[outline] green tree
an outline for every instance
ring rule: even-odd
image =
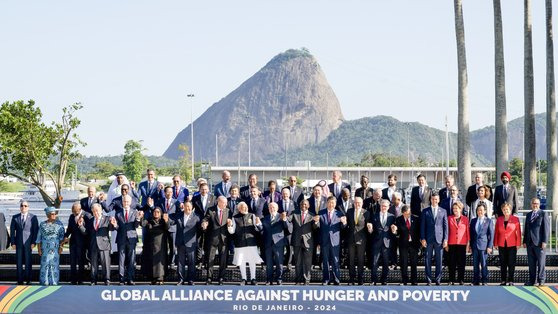
[[[125,175],[131,180],[138,182],[142,179],[142,176],[146,169],[148,164],[148,160],[143,154],[144,149],[142,146],[142,141],[129,140],[124,147],[125,153],[124,153],[122,161]]]
[[[188,145],[184,144],[179,144],[178,148],[181,153],[181,156],[179,157],[178,164],[178,174],[180,175],[184,182],[189,182],[192,180],[191,169],[191,164],[190,149]]]
[[[517,188],[521,188],[521,183],[523,179],[522,177],[523,165],[523,160],[522,160],[518,158],[514,158],[509,162],[509,167],[510,173],[512,177],[510,183]]]
[[[50,126],[41,121],[42,113],[33,100],[27,102],[21,101],[5,102],[0,106],[0,173],[16,177],[22,181],[36,186],[47,206],[52,206],[59,208],[62,201],[61,190],[64,184],[69,164],[79,156],[76,147],[85,145],[75,132],[81,122],[76,116],[77,111],[83,107],[79,102],[64,108],[61,123],[52,123]],[[55,196],[48,194],[45,189],[46,180],[53,181],[55,188]]]

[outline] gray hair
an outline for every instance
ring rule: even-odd
[[[384,205],[386,202],[389,206],[391,204],[389,200],[385,199],[382,199],[380,203],[382,205]]]
[[[402,196],[400,192],[395,192],[392,194],[392,198],[396,198],[400,200],[402,199]]]

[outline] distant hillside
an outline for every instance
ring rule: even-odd
[[[94,167],[97,163],[102,162],[107,162],[113,165],[117,168],[122,166],[122,155],[118,155],[114,156],[94,156],[84,157],[78,160],[76,163],[79,173],[91,173],[95,171]],[[150,164],[157,168],[161,168],[172,167],[176,166],[177,162],[176,160],[171,159],[161,156],[146,156],[148,159]]]

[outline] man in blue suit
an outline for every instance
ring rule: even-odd
[[[485,215],[486,210],[485,205],[481,203],[476,207],[477,216],[470,221],[470,249],[472,249],[473,257],[473,285],[479,285],[481,282],[483,286],[487,284],[488,278],[487,257],[492,251],[494,239],[494,226],[492,220]],[[480,268],[482,268],[482,277],[481,279]]]
[[[267,276],[266,286],[267,285],[273,284],[273,266],[275,265],[275,280],[278,285],[282,285],[283,271],[284,247],[288,246],[287,235],[292,233],[292,223],[287,220],[287,212],[278,213],[278,204],[273,202],[268,205],[269,209],[270,215],[264,217],[262,221],[263,227],[263,236],[265,251],[265,257]]]
[[[529,280],[524,284],[528,286],[532,286],[538,281],[539,287],[545,284],[545,261],[546,257],[545,250],[550,238],[549,229],[550,231],[550,221],[548,215],[540,209],[540,200],[534,197],[531,201],[531,207],[532,211],[528,213],[525,220],[524,231],[523,245],[527,250],[529,270]]]
[[[119,273],[120,285],[124,285],[126,281],[128,285],[135,285],[134,281],[135,267],[135,250],[138,239],[136,228],[138,228],[143,217],[143,211],[138,211],[131,207],[132,198],[129,194],[122,197],[123,208],[115,213],[115,218],[117,222],[117,237],[116,241],[119,255]]]
[[[12,248],[16,250],[16,256],[18,285],[22,285],[25,281],[28,286],[31,282],[32,270],[32,250],[35,246],[37,236],[39,227],[38,220],[36,216],[28,212],[29,206],[25,200],[20,203],[20,213],[13,216],[11,220],[10,231],[10,243],[12,243]],[[25,270],[23,269],[23,265],[25,265]]]
[[[196,271],[195,269],[196,255],[198,244],[197,234],[201,226],[201,220],[199,216],[193,212],[193,208],[192,203],[188,201],[184,203],[184,211],[180,211],[170,215],[170,225],[176,225],[176,232],[175,243],[178,253],[178,270],[179,280],[177,285],[181,285],[185,284],[192,285],[194,284]],[[187,274],[185,274],[185,269],[186,263],[188,266]]]
[[[147,203],[147,198],[152,198],[156,204],[158,201],[158,196],[157,191],[158,181],[154,179],[156,173],[151,169],[147,169],[147,180],[140,183],[138,187],[138,190],[141,203],[140,204],[143,208]]]
[[[173,185],[172,190],[173,192],[172,197],[182,204],[187,201],[189,200],[189,191],[186,187],[182,185],[181,178],[178,174],[173,177]]]
[[[368,227],[369,232],[372,231],[372,245],[373,257],[371,275],[372,282],[376,285],[378,283],[377,276],[377,272],[380,255],[382,256],[382,273],[380,281],[382,285],[386,285],[389,269],[390,249],[395,239],[392,229],[395,225],[396,217],[387,211],[390,206],[390,201],[382,198],[380,205],[380,212],[375,214],[370,222],[372,224],[372,228]]]
[[[444,209],[438,206],[439,200],[439,196],[436,192],[432,192],[430,199],[431,206],[424,209],[421,215],[421,245],[426,248],[426,254],[425,269],[427,285],[431,285],[433,280],[431,270],[432,256],[434,255],[436,259],[435,278],[436,285],[440,285],[442,276],[442,255],[443,249],[447,247],[448,239],[448,226],[447,211]]]
[[[447,190],[448,194],[449,192],[449,197],[447,197],[443,200],[440,203],[440,207],[446,209],[448,217],[452,215],[453,215],[453,211],[452,207],[454,203],[459,202],[464,203],[460,196],[459,195],[459,190],[457,186],[455,185],[451,185]],[[464,207],[461,215],[468,216],[468,211]]]
[[[89,246],[90,241],[87,235],[82,234],[79,228],[81,222],[82,223],[88,224],[93,217],[90,213],[82,209],[80,202],[75,202],[72,206],[72,213],[69,218],[66,232],[64,242],[69,242],[70,246],[70,271],[71,283],[74,285],[79,285],[83,284],[83,276],[85,273],[86,251]]]
[[[228,199],[231,195],[230,194],[230,190],[233,185],[233,184],[230,179],[231,179],[231,175],[229,171],[225,170],[222,173],[222,181],[215,185],[214,188],[214,193],[213,193],[216,198],[220,196],[224,196]]]
[[[332,284],[336,285],[340,285],[340,268],[339,264],[340,248],[340,240],[341,230],[347,226],[346,217],[339,211],[335,209],[337,201],[336,196],[331,196],[327,198],[327,205],[326,209],[322,210],[314,217],[315,221],[319,228],[319,232],[321,241],[321,253],[323,258],[322,262],[323,278],[322,285]],[[330,264],[332,269],[330,274]]]

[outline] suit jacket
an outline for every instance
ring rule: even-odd
[[[307,249],[312,249],[314,246],[314,239],[312,236],[312,231],[318,228],[318,224],[314,223],[313,219],[314,215],[308,211],[307,212],[304,218],[304,221],[302,221],[302,214],[300,210],[296,210],[289,218],[292,223],[293,228],[292,233],[291,241],[291,245],[297,247],[301,246]]]
[[[122,196],[117,196],[119,197],[114,198],[108,207],[109,211],[117,211],[123,209]],[[141,208],[136,198],[134,197],[130,194],[130,196],[132,196],[132,199],[130,207],[131,208],[138,210],[142,209]]]
[[[263,238],[265,247],[268,248],[273,246],[278,247],[282,247],[288,245],[287,236],[292,233],[293,229],[292,223],[287,219],[287,222],[280,219],[280,214],[278,213],[275,218],[275,221],[272,222],[272,217],[269,215],[265,216],[262,221],[263,229]]]
[[[10,244],[10,239],[7,228],[6,227],[6,222],[5,217],[3,213],[0,213],[0,251],[2,251],[5,249],[9,248]]]
[[[365,188],[361,187],[357,189],[356,189],[354,197],[361,197],[364,201],[364,199],[371,198],[373,195],[374,190],[371,188]]]
[[[406,222],[404,216],[400,216],[396,218],[397,234],[399,247],[402,249],[408,248],[410,246],[419,249],[421,245],[420,240],[420,218],[417,216],[411,215],[409,219],[411,227],[407,228]],[[409,241],[409,234],[411,237],[411,241]]]
[[[98,230],[95,229],[95,221],[94,217],[88,221],[88,222],[81,226],[79,228],[82,234],[88,234],[90,237],[90,244],[89,248],[93,255],[94,254],[99,251],[108,251],[111,249],[111,245],[109,237],[109,231],[116,230],[110,223],[110,217],[106,216],[102,216],[100,219],[99,226]]]
[[[396,218],[400,216],[401,216],[401,209],[403,206],[404,205],[403,202],[401,202],[398,210],[396,209],[395,205],[391,205],[388,210],[388,212],[395,216]]]
[[[227,208],[223,209],[222,218],[219,222],[218,208],[216,204],[215,206],[210,207],[202,221],[208,222],[208,226],[206,231],[208,236],[208,240],[211,246],[216,246],[222,244],[226,244],[228,234],[227,227],[227,218],[233,218],[229,216],[229,209]]]
[[[388,211],[385,224],[386,225],[382,226],[380,212],[379,212],[372,216],[373,231],[372,236],[372,246],[377,248],[383,245],[387,248],[390,248],[394,239],[394,236],[391,230],[391,225],[395,224],[396,218],[392,215]]]
[[[126,222],[125,216],[125,212],[123,209],[115,212],[115,218],[117,222],[117,233],[116,242],[119,246],[124,245],[127,243],[134,245],[137,243],[138,237],[136,228],[140,227],[140,220],[136,219],[138,211],[134,209],[130,208],[128,212],[128,218]]]
[[[343,215],[340,211],[334,210],[330,221],[329,216],[327,209],[323,209],[319,213],[320,218],[318,227],[320,231],[320,243],[323,248],[331,247],[335,247],[340,245],[341,232],[346,226],[341,223],[340,219]]]
[[[491,219],[485,217],[479,232],[477,234],[477,225],[478,217],[472,219],[470,225],[471,247],[482,251],[488,248],[492,249],[494,240],[494,230],[493,223]]]
[[[175,226],[176,228],[175,245],[178,246],[183,245],[190,251],[197,249],[198,244],[197,239],[197,234],[199,230],[201,224],[201,220],[197,214],[192,211],[186,225],[184,225],[185,215],[183,211],[180,211],[169,216],[170,218],[170,224]]]
[[[335,195],[335,183],[330,183],[328,186],[330,192],[339,200],[341,199],[342,191],[345,188],[349,189],[350,192],[351,190],[351,186],[346,182],[341,181],[341,186],[339,190],[339,195]]]
[[[221,181],[214,186],[214,194],[216,198],[220,196],[224,196],[227,198],[231,197],[230,196],[230,188],[231,188],[233,184],[230,180],[228,183],[228,187],[226,189],[223,182],[224,181]]]
[[[309,208],[308,211],[314,215],[315,215],[327,207],[327,199],[325,196],[321,196],[321,198],[319,208],[316,208],[316,200],[314,196],[312,195],[308,200],[309,204]]]
[[[347,227],[348,231],[346,235],[346,241],[347,245],[364,245],[366,246],[369,235],[367,227],[367,223],[371,221],[370,217],[370,213],[363,208],[362,207],[357,221],[355,218],[355,208],[353,207],[348,210],[346,215],[347,219]]]
[[[354,203],[352,199],[349,198],[347,201],[347,205],[345,207],[345,203],[343,199],[342,198],[337,201],[336,209],[340,211],[345,215],[350,208],[354,207]]]
[[[278,201],[282,199],[282,194],[277,191],[275,191],[273,197],[273,202],[277,203]],[[271,194],[269,190],[264,192],[262,197],[267,201],[265,202],[271,203]]]
[[[469,221],[467,217],[461,214],[459,224],[454,215],[448,216],[448,245],[466,245],[469,243],[470,239]]]
[[[401,195],[401,201],[404,205],[406,201],[405,195],[405,191],[403,189],[399,188],[395,188],[395,192],[399,192]],[[390,204],[392,201],[393,200],[389,198],[388,189],[387,187],[382,190],[382,199],[385,199],[390,201]]]
[[[297,186],[294,187],[288,186],[291,191],[291,201],[292,199],[295,204],[295,206],[298,210],[300,207],[300,203],[305,199],[304,196],[303,189]]]
[[[440,207],[438,207],[437,215],[435,218],[433,215],[432,207],[428,207],[422,211],[421,219],[421,240],[426,240],[427,243],[432,243],[443,244],[443,242],[448,240],[448,226],[447,211]]]
[[[164,198],[160,199],[158,204],[156,206],[160,208],[161,209],[163,213],[165,213],[169,214],[169,216],[177,212],[180,212],[180,202],[175,199],[171,198],[170,202],[170,206],[167,206],[167,200],[164,196]],[[168,231],[172,233],[177,231],[176,230],[176,226],[172,225],[171,224]],[[150,219],[152,215],[149,215],[148,219]]]
[[[512,185],[508,183],[509,187],[508,192],[505,199],[504,196],[504,192],[503,185],[496,186],[495,191],[493,197],[493,204],[494,212],[499,216],[503,216],[503,213],[501,209],[501,205],[505,202],[511,204],[512,214],[516,214],[519,207],[519,203],[518,196],[516,188]]]
[[[379,200],[377,203],[372,197],[365,199],[363,203],[363,207],[373,215],[374,215],[380,211],[380,204]]]
[[[438,192],[440,199],[440,204],[449,197],[451,197],[451,191],[446,187],[443,188],[438,191]]]
[[[254,214],[261,219],[265,216],[269,215],[269,213],[267,205],[268,205],[265,199],[261,197],[259,197],[255,203],[255,207],[252,206],[252,201],[251,197],[247,202],[249,214],[250,213]]]
[[[494,238],[494,245],[501,247],[506,247],[506,243],[508,247],[521,246],[521,228],[519,220],[516,216],[510,215],[507,226],[504,225],[504,216],[498,217],[496,222]]]
[[[138,191],[139,197],[141,202],[140,203],[141,206],[145,206],[148,198],[152,198],[156,203],[158,200],[159,196],[157,192],[158,181],[154,180],[154,181],[151,186],[151,190],[149,187],[148,181],[147,180],[139,183],[138,187]]]
[[[36,242],[37,237],[39,228],[38,220],[36,216],[30,213],[27,213],[27,220],[24,226],[21,213],[19,213],[12,216],[10,227],[10,242],[12,245],[29,247]]]
[[[416,186],[412,188],[411,195],[411,210],[413,215],[420,216],[423,209],[424,209],[430,206],[430,197],[432,193],[432,189],[430,187],[426,186],[424,188],[423,197],[421,200],[419,190],[419,186]]]
[[[235,199],[233,200],[230,196],[227,200],[227,208],[229,208],[230,209],[229,214],[230,218],[238,213],[237,206],[239,203],[243,201],[240,197],[238,197]]]
[[[70,245],[71,247],[75,246],[81,248],[88,247],[90,243],[87,243],[87,239],[85,235],[82,234],[76,222],[76,216],[72,213],[69,218],[67,228],[64,237],[66,238],[70,238]],[[83,209],[81,215],[84,219],[84,224],[87,224],[89,220],[94,217]]]
[[[194,210],[199,216],[202,220],[206,214],[209,208],[213,207],[216,203],[216,198],[212,195],[208,194],[205,209],[203,207],[202,199],[200,193],[199,195],[197,195],[192,198],[192,202]]]
[[[80,203],[82,210],[92,215],[92,211],[91,207],[92,205],[96,203],[100,204],[103,210],[107,213],[110,211],[109,207],[106,203],[106,199],[105,201],[101,201],[96,197],[93,198],[90,207],[89,204],[89,199],[90,198],[86,197],[80,200]]]
[[[291,215],[296,209],[296,207],[293,201],[289,199],[286,203],[287,203],[287,215]],[[284,212],[284,203],[286,202],[282,199],[278,201],[278,212],[280,213]]]
[[[524,225],[524,234],[523,243],[527,245],[532,245],[539,246],[543,243],[549,243],[550,236],[549,233],[550,224],[550,220],[547,214],[543,211],[539,209],[539,213],[537,217],[532,221],[531,220],[532,214],[533,216],[533,211],[529,212],[526,217]]]
[[[239,191],[240,197],[246,202],[250,201],[251,197],[250,192],[250,185],[245,185],[247,186],[242,186]]]
[[[453,201],[453,203],[451,203],[452,201],[451,196],[450,198],[446,198],[442,201],[440,201],[439,206],[445,209],[446,209],[448,217],[453,215],[453,211],[452,206],[456,201],[462,202],[464,206],[462,213],[463,216],[468,216],[468,212],[467,207],[465,203],[463,203],[463,200],[458,195],[458,199]]]
[[[466,202],[469,207],[470,207],[473,202],[478,199],[477,191],[477,187],[476,184],[472,184],[474,185],[469,186],[466,196]],[[490,186],[486,185],[488,187],[490,194],[489,200],[492,201],[493,197],[492,189]]]
[[[176,186],[172,186],[172,192],[173,190],[172,198],[176,199],[178,202],[183,203],[186,201],[189,195],[189,191],[186,187],[182,186],[178,186],[180,187],[177,190]]]

